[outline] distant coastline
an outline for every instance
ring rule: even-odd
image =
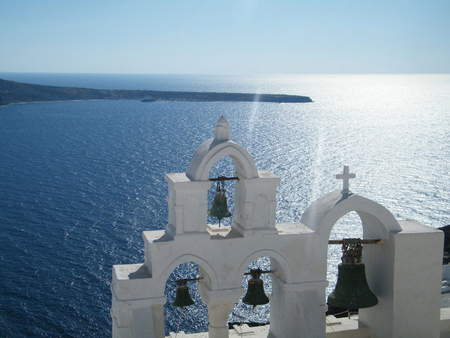
[[[301,103],[312,102],[311,98],[306,96],[277,94],[232,93],[206,92],[161,91],[147,90],[118,90],[96,89],[69,87],[62,87],[22,83],[0,79],[0,106],[3,106],[18,103],[30,103],[54,101],[74,101],[97,100],[142,100],[143,102],[166,101],[212,102],[252,102],[256,101],[261,102],[286,103]]]

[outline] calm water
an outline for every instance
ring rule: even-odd
[[[138,101],[105,101],[23,104],[0,108],[0,226],[2,254],[0,258],[0,331],[4,337],[105,337],[110,335],[111,322],[109,318],[111,265],[143,262],[142,230],[164,229],[167,217],[165,173],[184,172],[194,151],[202,141],[213,136],[213,128],[220,115],[226,116],[232,128],[232,139],[250,151],[259,169],[272,171],[281,178],[278,194],[277,222],[298,222],[307,206],[323,194],[342,187],[334,177],[347,164],[358,177],[351,181],[351,191],[385,205],[398,219],[412,219],[434,227],[450,224],[449,206],[450,118],[450,75],[313,75],[256,77],[230,76],[24,74],[23,74],[0,73],[0,78],[42,84],[98,88],[249,92],[309,95],[315,102],[306,104],[170,102],[142,103]],[[182,319],[181,330],[206,330],[206,311],[202,304],[191,308],[189,318]],[[359,236],[362,227],[356,216],[351,213],[335,226],[332,237]],[[232,320],[267,321],[268,306],[249,316],[248,308],[241,304],[233,311]],[[333,287],[339,255],[339,247],[329,251],[329,278]],[[174,330],[178,321],[178,311],[167,306],[167,328]],[[233,171],[231,161],[223,160],[213,169],[218,173]],[[196,274],[190,266],[175,272],[179,275]],[[168,297],[173,297],[173,288],[167,287]]]

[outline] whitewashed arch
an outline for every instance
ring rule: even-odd
[[[340,218],[353,211],[357,213],[361,219],[365,238],[374,238],[387,239],[390,232],[398,232],[402,230],[398,222],[392,214],[384,207],[373,201],[354,194],[343,196],[340,191],[336,190],[315,201],[305,212],[301,218],[301,222],[328,240],[331,231],[333,226]]]
[[[192,261],[198,265],[203,278],[206,279],[206,283],[214,289],[218,289],[218,281],[216,273],[212,266],[206,261],[200,257],[195,255],[190,254],[186,254],[180,256],[174,260],[169,264],[161,275],[158,281],[158,287],[160,295],[164,295],[164,291],[167,280],[170,276],[173,271],[181,264]]]
[[[226,141],[213,138],[204,142],[195,152],[190,162],[186,171],[186,176],[192,181],[201,181],[208,180],[210,171],[213,165],[222,158],[228,155],[232,158],[235,164],[237,173],[244,178],[248,179],[253,178],[258,178],[258,172],[253,159],[247,151],[233,141]]]
[[[288,283],[293,283],[292,269],[287,259],[282,255],[276,251],[268,249],[262,249],[254,252],[245,257],[237,271],[235,278],[235,284],[240,286],[242,281],[242,277],[248,268],[249,265],[257,259],[261,257],[266,256],[276,261],[277,265],[277,271],[275,272],[279,278],[283,280],[283,282]]]

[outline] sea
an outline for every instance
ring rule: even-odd
[[[214,136],[214,125],[222,115],[228,119],[231,129],[231,138],[250,152],[259,170],[271,171],[282,179],[277,191],[277,223],[298,222],[306,208],[315,200],[328,192],[342,188],[342,181],[335,178],[346,164],[357,177],[349,182],[351,191],[383,205],[398,219],[411,219],[435,228],[450,224],[450,75],[275,75],[253,76],[235,75],[63,74],[26,73],[0,73],[2,79],[46,85],[110,89],[122,89],[264,93],[302,95],[311,97],[312,103],[260,103],[256,94],[254,102],[175,102],[161,101],[146,103],[135,100],[111,100],[29,103],[0,107],[0,332],[2,337],[111,337],[111,273],[113,264],[131,264],[144,262],[142,230],[163,230],[167,222],[167,185],[163,175],[185,171],[195,150],[205,140]],[[167,283],[166,333],[180,329],[186,332],[207,331],[207,311],[197,292],[196,283],[191,282],[191,295],[197,303],[182,313],[171,305],[175,294],[175,285]],[[254,310],[239,302],[230,314],[230,321],[268,323],[270,305],[258,307]],[[340,219],[333,229],[332,238],[357,237],[362,235],[361,221],[354,212]],[[330,245],[328,257],[329,293],[334,286],[341,253],[339,247]],[[175,270],[171,278],[191,278],[199,274],[196,264],[188,262]],[[225,157],[214,166],[211,175],[233,174],[233,162]],[[262,257],[251,265],[270,269],[268,257]],[[233,208],[233,183],[226,183],[231,212]],[[270,277],[268,273],[265,282],[266,291],[270,293]],[[208,197],[211,204],[214,194],[213,187]]]

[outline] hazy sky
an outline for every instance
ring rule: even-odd
[[[450,0],[265,0],[161,0],[157,1],[121,0],[0,0],[0,72],[69,72],[92,73],[189,73],[194,74],[269,73],[450,73]]]

